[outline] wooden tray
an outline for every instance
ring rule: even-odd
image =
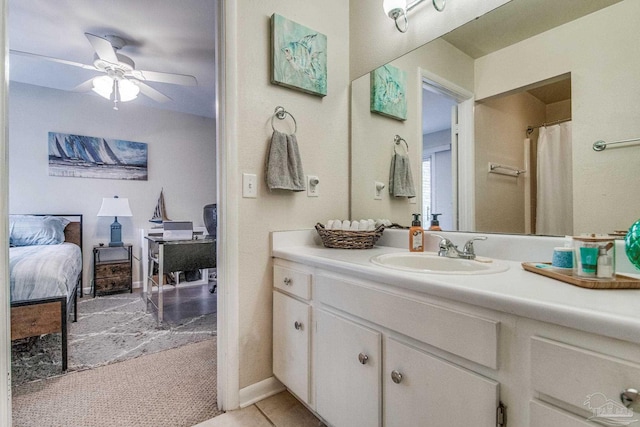
[[[567,270],[550,267],[546,268],[536,267],[539,265],[550,265],[550,263],[538,262],[540,263],[523,262],[522,267],[527,271],[539,274],[584,288],[597,289],[635,289],[640,288],[640,279],[635,278],[618,274],[612,279],[592,279],[578,276],[574,276],[572,270]]]

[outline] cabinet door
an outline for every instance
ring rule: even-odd
[[[380,410],[381,382],[380,378],[381,358],[381,337],[380,333],[338,316],[319,309],[316,313],[316,357],[317,367],[315,371],[316,385],[316,411],[333,427],[355,427],[359,426],[374,427],[380,425]]]
[[[309,305],[301,302],[274,290],[273,295],[273,365],[274,375],[294,394],[306,403],[309,403],[309,387],[310,309]]]
[[[445,426],[468,427],[496,427],[496,412],[499,401],[499,384],[491,380],[409,346],[392,338],[386,338],[385,343],[383,382],[384,395],[383,400],[384,423],[385,427],[406,426],[440,427]]]

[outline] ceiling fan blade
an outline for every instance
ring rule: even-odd
[[[93,78],[92,78],[80,84],[72,89],[73,92],[87,92],[92,90],[94,86],[93,85]]]
[[[139,87],[142,94],[148,97],[157,102],[162,103],[167,102],[172,100],[172,99],[153,88],[144,83],[140,81],[134,80],[130,80]]]
[[[89,33],[85,33],[85,35],[91,44],[99,58],[110,63],[114,64],[118,64],[119,61],[116,55],[116,53],[111,43],[106,39]]]
[[[194,76],[188,75],[168,73],[150,71],[140,70],[134,70],[130,73],[134,77],[141,80],[165,83],[188,86],[197,86],[197,80]]]
[[[85,69],[97,71],[97,69],[92,65],[84,64],[72,61],[65,60],[57,58],[41,55],[20,51],[14,50],[10,50],[10,53],[16,55],[49,61],[77,67]]]

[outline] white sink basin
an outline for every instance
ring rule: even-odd
[[[369,260],[374,264],[385,267],[404,271],[434,274],[460,274],[465,275],[488,274],[503,272],[509,269],[509,265],[504,262],[482,258],[482,261],[442,257],[434,253],[410,253],[402,252],[379,255],[373,257]]]

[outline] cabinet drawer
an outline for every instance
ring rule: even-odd
[[[308,273],[276,265],[274,267],[274,287],[307,300],[311,298],[311,275]]]
[[[123,290],[129,290],[131,286],[131,280],[130,276],[123,277],[116,276],[112,277],[100,278],[95,279],[94,287],[95,285],[96,292],[101,293],[113,292]]]
[[[110,263],[102,264],[97,264],[95,268],[96,272],[96,277],[100,277],[123,276],[129,276],[131,271],[129,262]]]
[[[493,369],[497,369],[499,322],[479,317],[469,314],[364,287],[335,277],[319,274],[315,280],[314,291],[321,302],[441,349]]]
[[[535,401],[530,401],[530,427],[593,427],[594,424],[583,419],[570,414],[566,412]]]
[[[534,390],[571,405],[581,410],[591,412],[600,400],[605,400],[611,404],[624,410],[620,398],[620,393],[627,388],[640,389],[640,365],[600,353],[539,337],[531,337],[531,370],[532,386]],[[544,395],[539,398],[544,399]]]

